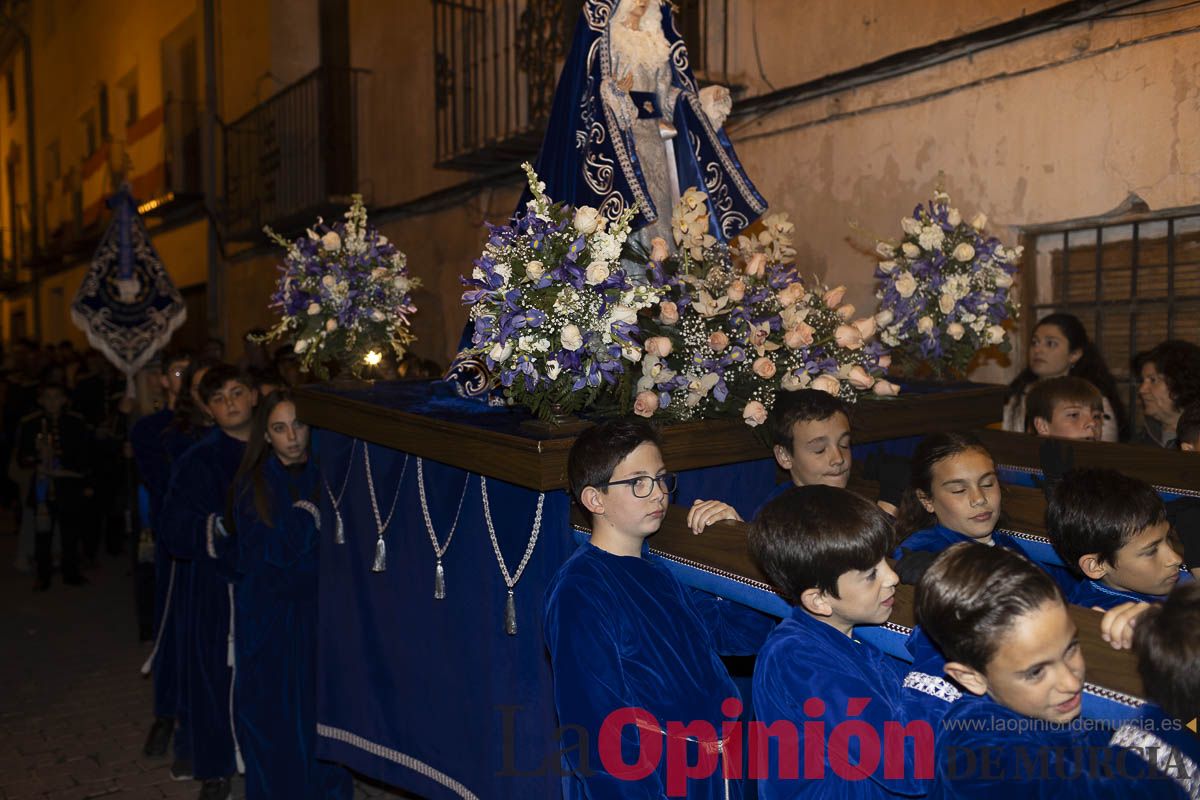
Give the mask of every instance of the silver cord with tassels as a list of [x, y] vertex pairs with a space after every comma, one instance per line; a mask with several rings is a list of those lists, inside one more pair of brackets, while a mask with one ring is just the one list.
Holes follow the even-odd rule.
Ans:
[[462, 509], [469, 486], [471, 474], [468, 472], [454, 521], [444, 545], [439, 545], [436, 533], [433, 527], [425, 491], [423, 472], [423, 458], [417, 457], [417, 469], [419, 498], [424, 520], [436, 558], [434, 589], [434, 599], [440, 600], [445, 598], [445, 580], [442, 560], [450, 545], [456, 531]]
[[507, 590], [505, 613], [505, 630], [508, 635], [517, 635], [514, 589], [529, 561], [533, 552], [540, 532], [545, 492], [539, 494], [532, 531], [522, 558], [515, 572], [510, 576], [501, 551], [491, 515], [485, 477], [480, 477], [484, 517], [491, 541]]
[[352, 470], [354, 461], [354, 451], [358, 443], [358, 439], [353, 439], [347, 466], [347, 471], [340, 490], [335, 496], [327, 479], [321, 474], [326, 490], [329, 495], [335, 514], [335, 534], [334, 539], [337, 544], [345, 544], [343, 516], [340, 511], [340, 505], [345, 493]]
[[364, 442], [364, 459], [370, 500], [378, 535], [374, 560], [372, 567], [373, 572], [382, 572], [386, 570], [387, 563], [384, 533], [392, 520], [403, 481], [409, 461], [409, 454], [406, 453], [401, 475], [397, 482], [396, 491], [386, 520], [381, 518], [377, 502], [369, 454], [369, 444]]

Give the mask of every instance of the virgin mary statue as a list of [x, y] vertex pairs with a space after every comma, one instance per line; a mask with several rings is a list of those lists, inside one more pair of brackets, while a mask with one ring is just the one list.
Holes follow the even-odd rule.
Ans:
[[594, 206], [610, 221], [636, 203], [632, 237], [648, 249], [651, 239], [661, 237], [671, 244], [671, 214], [683, 188], [694, 186], [708, 194], [710, 233], [720, 241], [728, 241], [765, 212], [767, 206], [740, 165], [732, 146], [721, 128], [731, 106], [727, 88], [712, 86], [699, 91], [689, 65], [687, 49], [675, 26], [672, 11], [658, 0], [585, 0], [570, 52], [559, 80], [548, 128], [536, 166], [551, 198], [574, 205]]

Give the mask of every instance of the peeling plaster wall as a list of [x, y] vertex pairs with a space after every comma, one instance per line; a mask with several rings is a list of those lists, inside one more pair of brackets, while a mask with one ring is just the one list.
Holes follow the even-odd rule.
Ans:
[[[849, 287], [848, 299], [862, 309], [874, 307], [872, 237], [851, 231], [851, 220], [873, 235], [898, 236], [900, 218], [929, 195], [943, 170], [945, 187], [968, 219], [977, 209], [989, 214], [991, 230], [1011, 245], [1017, 242], [1018, 227], [1106, 213], [1135, 191], [1155, 210], [1200, 203], [1200, 8], [1184, 13], [1075, 26], [896, 79], [731, 123], [729, 131], [745, 166], [775, 210], [787, 211], [797, 225], [797, 248], [802, 267]], [[979, 378], [998, 379], [1011, 371], [985, 370]]]

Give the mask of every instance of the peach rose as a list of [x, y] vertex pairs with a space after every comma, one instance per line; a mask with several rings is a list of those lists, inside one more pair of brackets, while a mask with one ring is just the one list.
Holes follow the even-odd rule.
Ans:
[[840, 306], [836, 310], [836, 312], [843, 320], [847, 320], [854, 315], [856, 308], [853, 304], [845, 304]]
[[668, 337], [660, 336], [648, 338], [644, 345], [645, 352], [649, 354], [660, 358], [665, 357], [671, 353], [673, 348], [672, 342]]
[[863, 337], [859, 330], [855, 327], [850, 325], [839, 325], [834, 334], [835, 341], [838, 346], [853, 350], [863, 347]]
[[899, 392], [899, 386], [884, 380], [877, 380], [872, 389], [874, 394], [881, 396], [896, 396]]
[[823, 297], [824, 304], [830, 308], [834, 308], [840, 304], [846, 292], [846, 287], [841, 285], [826, 292]]
[[677, 304], [671, 301], [662, 301], [659, 306], [659, 321], [665, 325], [673, 325], [678, 323], [680, 317]]
[[754, 253], [747, 261], [745, 269], [746, 274], [752, 277], [765, 275], [767, 260], [766, 255], [762, 253]]
[[756, 359], [752, 365], [752, 369], [756, 375], [764, 379], [772, 379], [776, 373], [776, 366], [772, 359], [764, 356]]
[[633, 410], [636, 415], [648, 418], [652, 416], [659, 407], [660, 403], [658, 395], [654, 392], [650, 391], [642, 391], [637, 394], [634, 403]]
[[660, 263], [669, 257], [669, 250], [667, 242], [661, 237], [656, 237], [651, 240], [651, 252], [650, 256], [653, 261]]
[[754, 427], [765, 423], [767, 419], [767, 411], [764, 405], [758, 401], [749, 401], [743, 409], [743, 419], [749, 426]]
[[708, 346], [715, 352], [722, 352], [729, 344], [728, 336], [723, 331], [715, 331], [708, 336]]
[[814, 379], [811, 383], [810, 388], [816, 390], [823, 391], [832, 395], [837, 396], [840, 392], [840, 382], [837, 378], [827, 374], [823, 374]]
[[814, 337], [814, 329], [804, 322], [800, 322], [793, 327], [787, 330], [784, 335], [784, 342], [787, 347], [791, 349], [798, 349], [812, 344]]
[[883, 354], [878, 359], [878, 366], [882, 369], [886, 370], [891, 367], [892, 360], [892, 356], [889, 354]]
[[736, 303], [742, 301], [745, 295], [747, 287], [744, 281], [738, 279], [731, 282], [727, 288], [726, 294], [731, 301]]
[[855, 389], [865, 390], [870, 388], [876, 383], [876, 379], [872, 376], [860, 365], [855, 365], [850, 370], [846, 378]]
[[804, 295], [804, 289], [802, 285], [798, 283], [794, 283], [789, 285], [779, 292], [777, 298], [783, 308], [787, 308], [792, 306]]
[[864, 339], [868, 339], [875, 334], [877, 327], [876, 321], [874, 317], [865, 317], [854, 321], [852, 324], [860, 333]]

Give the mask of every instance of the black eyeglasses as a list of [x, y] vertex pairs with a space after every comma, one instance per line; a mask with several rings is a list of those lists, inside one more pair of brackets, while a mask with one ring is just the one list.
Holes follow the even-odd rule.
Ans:
[[676, 487], [678, 476], [674, 473], [665, 473], [657, 477], [644, 475], [624, 480], [607, 482], [604, 486], [629, 485], [635, 498], [643, 499], [649, 497], [653, 491], [653, 487], [657, 484], [665, 494], [669, 495], [673, 493]]

